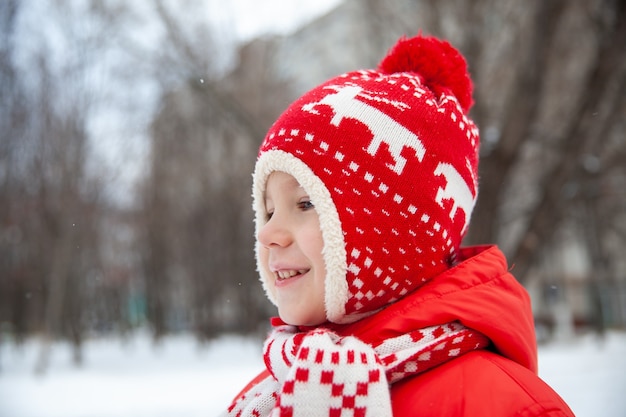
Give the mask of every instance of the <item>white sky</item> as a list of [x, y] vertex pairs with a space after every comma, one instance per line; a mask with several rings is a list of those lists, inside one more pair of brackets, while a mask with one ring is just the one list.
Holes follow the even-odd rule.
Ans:
[[247, 40], [261, 33], [273, 33], [286, 34], [296, 29], [301, 25], [327, 12], [339, 4], [342, 0], [236, 0], [229, 3], [234, 21], [235, 30], [241, 40]]

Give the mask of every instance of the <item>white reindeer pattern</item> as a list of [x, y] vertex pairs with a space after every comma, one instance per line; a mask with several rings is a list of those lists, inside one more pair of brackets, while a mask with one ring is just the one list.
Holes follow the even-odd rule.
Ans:
[[453, 219], [458, 208], [464, 211], [465, 218], [463, 232], [465, 232], [469, 222], [469, 218], [475, 203], [475, 198], [465, 180], [451, 164], [445, 163], [439, 163], [433, 174], [437, 176], [443, 175], [447, 182], [445, 188], [439, 187], [435, 200], [443, 208], [443, 200], [453, 199], [453, 205], [449, 213], [450, 219]]
[[330, 87], [336, 92], [327, 95], [319, 101], [306, 104], [301, 109], [316, 114], [320, 113], [314, 108], [318, 105], [329, 105], [335, 113], [330, 122], [337, 127], [344, 118], [354, 119], [367, 126], [373, 136], [367, 150], [370, 155], [375, 156], [380, 146], [383, 142], [387, 144], [390, 153], [396, 164], [387, 164], [389, 168], [398, 174], [402, 174], [407, 159], [400, 154], [405, 146], [415, 150], [418, 160], [422, 161], [425, 154], [425, 147], [416, 135], [386, 114], [374, 107], [356, 98], [361, 93], [362, 88], [358, 86], [347, 85], [342, 87]]

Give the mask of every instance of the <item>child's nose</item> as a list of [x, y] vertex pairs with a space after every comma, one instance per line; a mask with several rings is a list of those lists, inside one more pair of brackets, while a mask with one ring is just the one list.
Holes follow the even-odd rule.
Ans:
[[273, 246], [284, 247], [288, 246], [292, 241], [292, 236], [284, 220], [280, 219], [277, 214], [274, 214], [266, 224], [262, 226], [258, 234], [258, 241], [264, 246], [269, 248]]

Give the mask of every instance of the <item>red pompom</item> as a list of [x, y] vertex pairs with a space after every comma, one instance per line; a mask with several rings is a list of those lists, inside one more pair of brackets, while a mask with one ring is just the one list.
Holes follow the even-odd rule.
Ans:
[[472, 93], [473, 88], [464, 57], [449, 43], [433, 37], [426, 37], [419, 35], [412, 38], [401, 38], [379, 64], [379, 71], [386, 74], [391, 74], [399, 72], [412, 72], [420, 75], [424, 84], [437, 96], [443, 93], [450, 93], [456, 97], [464, 112], [467, 113], [473, 104]]

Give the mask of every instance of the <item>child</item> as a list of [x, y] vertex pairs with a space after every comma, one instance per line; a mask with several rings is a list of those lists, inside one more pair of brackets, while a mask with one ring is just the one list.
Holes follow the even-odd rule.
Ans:
[[234, 399], [227, 416], [573, 416], [565, 402], [537, 376], [537, 356], [533, 321], [528, 294], [508, 272], [505, 257], [495, 246], [460, 248], [477, 197], [478, 130], [467, 115], [472, 104], [472, 86], [463, 56], [448, 43], [434, 38], [419, 36], [400, 40], [375, 70], [356, 71], [339, 76], [309, 91], [291, 105], [272, 126], [260, 148], [254, 175], [253, 192], [257, 234], [256, 253], [261, 279], [269, 299], [277, 305], [280, 318], [273, 319], [274, 328], [264, 346], [265, 370]]

